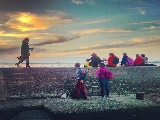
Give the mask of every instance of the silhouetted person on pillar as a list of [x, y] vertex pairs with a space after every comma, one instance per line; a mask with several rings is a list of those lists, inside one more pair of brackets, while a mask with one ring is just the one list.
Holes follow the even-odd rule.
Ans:
[[17, 57], [19, 61], [19, 62], [14, 65], [18, 65], [16, 66], [19, 67], [19, 64], [26, 60], [26, 68], [30, 68], [29, 63], [29, 59], [30, 53], [29, 53], [31, 49], [32, 52], [34, 48], [29, 48], [29, 38], [25, 38], [22, 42], [21, 51], [21, 56], [19, 57]]

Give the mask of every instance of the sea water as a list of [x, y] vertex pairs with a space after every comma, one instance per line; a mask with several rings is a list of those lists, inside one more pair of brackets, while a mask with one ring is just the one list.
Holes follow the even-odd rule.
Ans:
[[[59, 63], [30, 63], [30, 66], [33, 67], [42, 67], [46, 68], [47, 67], [52, 67], [50, 68], [55, 67], [74, 67], [74, 64], [76, 63], [61, 63], [57, 62]], [[0, 68], [9, 68], [18, 67], [14, 64], [16, 63], [0, 63]], [[158, 63], [148, 63], [150, 64], [154, 64], [158, 66], [160, 66], [160, 62]], [[20, 67], [25, 67], [25, 63], [21, 63], [23, 64], [20, 64]], [[85, 63], [80, 63], [81, 65], [81, 67], [83, 67]], [[120, 65], [121, 64], [116, 65], [119, 67]]]

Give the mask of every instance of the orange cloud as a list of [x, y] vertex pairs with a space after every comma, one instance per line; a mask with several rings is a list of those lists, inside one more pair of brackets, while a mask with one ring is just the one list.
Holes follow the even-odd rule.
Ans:
[[77, 36], [83, 36], [92, 34], [101, 33], [105, 33], [103, 32], [110, 33], [118, 33], [127, 32], [131, 32], [131, 30], [127, 30], [115, 29], [92, 29], [88, 30], [84, 30], [78, 31], [74, 31], [71, 33]]
[[145, 40], [142, 38], [136, 38], [132, 39], [133, 43], [143, 43]]
[[[59, 15], [54, 15], [56, 12], [54, 11], [49, 11], [48, 14], [44, 15], [39, 15], [27, 12], [21, 12], [13, 13], [9, 13], [8, 16], [10, 16], [10, 20], [9, 20], [2, 26], [6, 26], [12, 29], [21, 31], [25, 32], [23, 31], [41, 30], [48, 29], [48, 28], [63, 24], [69, 23], [73, 21], [72, 20], [67, 18], [65, 14], [61, 12], [56, 11], [58, 12], [56, 13]], [[55, 13], [52, 15], [50, 14]]]

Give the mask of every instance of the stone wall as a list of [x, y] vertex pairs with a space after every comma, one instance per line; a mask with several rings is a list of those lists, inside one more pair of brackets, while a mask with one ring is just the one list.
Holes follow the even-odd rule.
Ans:
[[[1, 80], [0, 89], [0, 99], [17, 98], [29, 98], [50, 97], [58, 97], [60, 96], [67, 90], [71, 91], [74, 87], [76, 82], [75, 75], [76, 68], [32, 68], [28, 69], [24, 68], [0, 68], [0, 82]], [[107, 68], [114, 73], [114, 79], [110, 82], [111, 90], [112, 93], [120, 94], [124, 94], [140, 92], [160, 92], [160, 67], [116, 67], [112, 68]], [[95, 72], [96, 68], [84, 68], [88, 73], [88, 79], [86, 83], [86, 88], [88, 96], [89, 95], [98, 95], [100, 88], [99, 90], [98, 80], [95, 74]]]

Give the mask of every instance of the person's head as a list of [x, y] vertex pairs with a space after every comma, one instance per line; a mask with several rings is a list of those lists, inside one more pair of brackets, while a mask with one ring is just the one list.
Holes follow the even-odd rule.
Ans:
[[22, 42], [22, 44], [28, 44], [29, 42], [29, 38], [25, 38]]
[[86, 61], [90, 61], [90, 59], [86, 59]]
[[110, 56], [114, 57], [115, 56], [114, 53], [109, 53], [109, 57]]
[[109, 57], [110, 56], [114, 53], [109, 53]]
[[140, 56], [138, 55], [140, 54], [136, 54], [136, 57]]
[[99, 62], [99, 67], [105, 67], [105, 65], [102, 61], [100, 64]]
[[123, 53], [123, 56], [127, 56], [127, 53]]
[[95, 53], [91, 54], [92, 57], [97, 56], [97, 55], [98, 54]]
[[145, 57], [145, 54], [141, 54], [141, 57]]
[[75, 63], [75, 65], [73, 65], [77, 68], [80, 67], [80, 63]]

